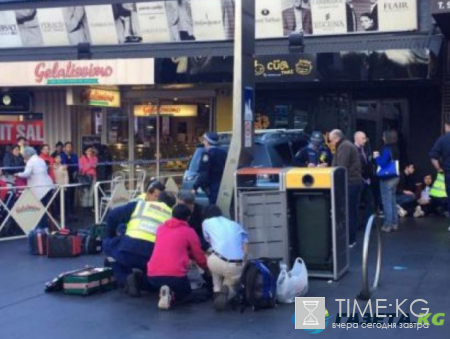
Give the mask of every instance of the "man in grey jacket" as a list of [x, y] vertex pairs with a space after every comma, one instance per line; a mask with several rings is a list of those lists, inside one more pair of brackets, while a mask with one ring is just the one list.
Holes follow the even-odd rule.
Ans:
[[358, 150], [354, 144], [348, 140], [346, 140], [342, 130], [333, 130], [329, 136], [330, 143], [335, 147], [335, 153], [333, 161], [333, 166], [338, 166], [346, 168], [348, 179], [348, 209], [349, 231], [349, 242], [351, 249], [356, 243], [356, 237], [358, 221], [359, 198], [363, 187], [361, 168], [361, 163]]

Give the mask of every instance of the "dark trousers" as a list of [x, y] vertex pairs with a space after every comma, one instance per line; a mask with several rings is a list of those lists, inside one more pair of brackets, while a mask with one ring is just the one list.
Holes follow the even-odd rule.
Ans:
[[447, 201], [447, 207], [449, 214], [450, 212], [450, 171], [446, 171], [445, 174], [445, 183], [446, 187]]
[[362, 188], [362, 183], [356, 184], [348, 184], [348, 209], [349, 231], [349, 244], [352, 244], [356, 242], [356, 237], [358, 226], [358, 219], [359, 201]]
[[133, 253], [121, 249], [121, 241], [124, 237], [120, 236], [118, 237], [105, 239], [103, 242], [105, 254], [115, 259], [115, 262], [112, 263], [112, 267], [115, 279], [119, 285], [123, 285], [126, 282], [128, 275], [132, 273], [133, 269], [140, 269], [143, 273], [143, 278], [141, 284], [141, 289], [148, 289], [148, 285], [146, 280], [147, 264], [150, 258], [151, 254], [150, 252], [148, 256], [143, 256], [137, 253]]
[[133, 269], [140, 269], [143, 273], [143, 278], [141, 282], [141, 289], [148, 289], [148, 285], [146, 280], [147, 264], [149, 260], [149, 257], [142, 256], [137, 254], [124, 251], [118, 251], [114, 257], [116, 261], [112, 264], [112, 268], [114, 273], [114, 276], [118, 284], [121, 285], [125, 283], [128, 275], [132, 273]]
[[152, 289], [159, 289], [163, 286], [167, 285], [173, 293], [174, 301], [173, 299], [174, 304], [185, 302], [188, 300], [192, 292], [191, 288], [190, 283], [187, 277], [172, 277], [163, 276], [159, 277], [148, 277], [148, 281]]
[[[46, 212], [44, 214], [39, 222], [36, 227], [36, 229], [44, 229], [49, 227], [49, 218]], [[45, 207], [46, 207], [52, 196], [53, 192], [53, 190], [50, 190], [41, 200], [42, 205]]]
[[361, 228], [363, 228], [364, 229], [367, 224], [368, 220], [372, 214], [374, 214], [376, 210], [375, 207], [374, 198], [371, 185], [365, 184], [363, 184], [360, 199], [361, 202], [364, 207], [364, 211], [363, 216], [359, 218], [361, 221]]

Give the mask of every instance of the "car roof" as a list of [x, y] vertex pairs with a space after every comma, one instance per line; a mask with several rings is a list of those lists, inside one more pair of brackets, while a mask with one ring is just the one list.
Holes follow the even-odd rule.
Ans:
[[[271, 143], [275, 143], [280, 141], [284, 142], [285, 141], [296, 139], [303, 139], [308, 137], [303, 129], [273, 129], [269, 130], [255, 130], [255, 143], [265, 143], [263, 144]], [[219, 147], [229, 144], [231, 141], [232, 132], [219, 132]]]

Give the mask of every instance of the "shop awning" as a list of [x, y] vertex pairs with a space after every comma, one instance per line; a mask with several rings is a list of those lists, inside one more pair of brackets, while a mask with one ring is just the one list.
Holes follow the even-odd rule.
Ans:
[[[305, 47], [305, 53], [309, 53], [313, 54], [324, 53], [354, 52], [359, 51], [376, 51], [389, 50], [408, 49], [412, 50], [417, 49], [430, 49], [435, 55], [439, 54], [443, 39], [443, 35], [413, 34], [406, 34], [396, 33], [398, 34], [380, 35], [361, 35], [318, 37], [306, 37], [304, 41]], [[288, 42], [284, 39], [279, 41], [257, 41], [257, 55], [289, 54]]]

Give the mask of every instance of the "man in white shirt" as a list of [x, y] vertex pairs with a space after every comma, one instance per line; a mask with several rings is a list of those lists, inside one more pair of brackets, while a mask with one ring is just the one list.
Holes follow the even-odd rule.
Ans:
[[205, 240], [211, 244], [210, 254], [207, 261], [208, 267], [212, 274], [214, 289], [214, 308], [218, 311], [225, 309], [228, 302], [236, 296], [236, 286], [240, 279], [247, 251], [248, 236], [242, 226], [237, 223], [222, 216], [220, 208], [214, 205], [210, 205], [205, 208], [203, 214], [205, 219], [202, 225]]

